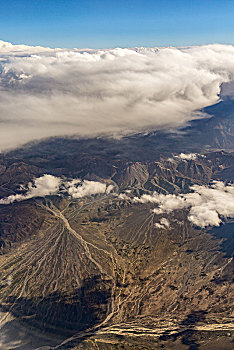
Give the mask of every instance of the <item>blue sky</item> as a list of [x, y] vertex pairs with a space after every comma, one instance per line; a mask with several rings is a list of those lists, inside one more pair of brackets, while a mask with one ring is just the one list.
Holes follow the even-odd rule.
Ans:
[[0, 39], [14, 43], [55, 47], [87, 47], [94, 48], [117, 47], [152, 46], [170, 46], [197, 45], [209, 43], [221, 43], [234, 44], [234, 0], [149, 0], [25, 0], [0, 0]]

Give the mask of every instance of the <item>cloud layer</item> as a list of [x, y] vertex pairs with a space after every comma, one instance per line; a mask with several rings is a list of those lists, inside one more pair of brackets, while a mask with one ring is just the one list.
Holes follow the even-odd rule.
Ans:
[[135, 196], [134, 201], [136, 202], [145, 203], [150, 202], [159, 205], [153, 210], [157, 214], [169, 213], [174, 210], [181, 209], [186, 209], [189, 211], [188, 220], [199, 227], [214, 226], [219, 226], [221, 223], [223, 218], [229, 217], [234, 218], [234, 184], [227, 185], [219, 181], [215, 181], [210, 187], [195, 185], [191, 187], [192, 192], [191, 193], [176, 195], [166, 195], [155, 192], [151, 195], [143, 195], [139, 198]]
[[217, 101], [221, 83], [234, 81], [234, 47], [226, 45], [212, 45], [179, 49], [173, 48], [143, 49], [77, 50], [53, 49], [20, 45], [14, 45], [0, 41], [0, 118], [1, 123], [0, 140], [0, 150], [15, 147], [28, 141], [45, 137], [60, 135], [70, 135], [91, 136], [103, 134], [119, 135], [149, 129], [161, 129], [178, 127], [195, 117], [194, 111]]
[[16, 201], [18, 202], [22, 201], [36, 197], [44, 197], [49, 195], [53, 195], [62, 194], [66, 193], [73, 198], [80, 198], [88, 196], [107, 193], [108, 195], [113, 189], [112, 185], [107, 186], [105, 183], [100, 183], [100, 182], [76, 179], [69, 181], [47, 174], [44, 175], [35, 179], [31, 183], [30, 181], [26, 187], [21, 187], [20, 189], [22, 193], [11, 195], [5, 198], [0, 199], [0, 204], [8, 204], [12, 203]]

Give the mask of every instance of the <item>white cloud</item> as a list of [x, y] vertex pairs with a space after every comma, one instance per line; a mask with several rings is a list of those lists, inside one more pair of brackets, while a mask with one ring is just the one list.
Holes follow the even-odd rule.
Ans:
[[9, 204], [18, 201], [18, 202], [36, 197], [44, 197], [50, 195], [55, 195], [63, 193], [67, 193], [69, 195], [73, 198], [80, 198], [93, 195], [106, 193], [109, 194], [114, 188], [113, 184], [108, 186], [104, 183], [100, 183], [100, 182], [76, 179], [69, 181], [47, 174], [35, 179], [33, 181], [28, 183], [25, 187], [21, 186], [20, 190], [26, 193], [20, 193], [13, 195], [0, 199], [0, 204]]
[[191, 187], [193, 192], [185, 194], [175, 195], [169, 195], [159, 194], [155, 192], [151, 195], [143, 195], [139, 198], [135, 197], [133, 202], [145, 203], [149, 202], [157, 204], [159, 206], [153, 210], [157, 214], [168, 213], [178, 209], [186, 209], [189, 211], [188, 216], [188, 220], [194, 224], [201, 227], [212, 226], [219, 226], [223, 219], [221, 218], [234, 217], [234, 184], [225, 185], [223, 182], [216, 181], [210, 186], [203, 186], [195, 185]]
[[65, 183], [65, 186], [69, 195], [74, 198], [80, 198], [93, 195], [106, 193], [109, 194], [113, 188], [113, 184], [108, 186], [104, 183], [97, 182], [95, 181], [91, 181], [85, 180], [82, 182], [79, 180], [73, 180], [73, 181]]
[[14, 45], [8, 42], [7, 42], [0, 40], [0, 50], [1, 54], [5, 54], [12, 55], [23, 53], [23, 54], [27, 53], [32, 54], [32, 53], [36, 53], [49, 52], [54, 50], [46, 47], [34, 46], [35, 47], [24, 45]]
[[160, 223], [155, 223], [155, 226], [158, 228], [162, 229], [166, 229], [170, 228], [170, 222], [165, 218], [161, 218]]
[[191, 153], [187, 154], [183, 153], [181, 153], [177, 156], [175, 156], [175, 158], [179, 158], [183, 160], [195, 160], [197, 158], [197, 154], [195, 153]]
[[172, 159], [171, 157], [166, 160], [172, 163], [175, 163], [176, 160], [181, 160], [185, 161], [192, 160], [196, 160], [198, 158], [206, 158], [206, 156], [202, 154], [194, 153], [181, 153], [178, 155], [174, 155], [174, 156]]
[[203, 107], [217, 102], [221, 83], [234, 81], [234, 47], [226, 45], [211, 45], [179, 49], [173, 48], [164, 48], [148, 50], [117, 49], [103, 50], [77, 50], [53, 49], [20, 45], [16, 46], [8, 43], [0, 42], [0, 112], [1, 118], [0, 149], [5, 149], [17, 146], [25, 142], [44, 137], [63, 135], [72, 135], [91, 136], [101, 134], [109, 134], [113, 135], [151, 129], [161, 129], [178, 127], [195, 117], [194, 111]]
[[29, 184], [25, 187], [27, 193], [23, 194], [19, 194], [11, 195], [6, 198], [4, 198], [0, 199], [0, 204], [9, 204], [14, 202], [15, 201], [21, 201], [29, 199], [35, 197], [43, 197], [49, 195], [57, 194], [57, 193], [62, 182], [61, 179], [51, 175], [46, 174], [36, 179], [32, 182], [27, 183]]
[[107, 185], [106, 192], [108, 194], [109, 194], [114, 190], [114, 186], [113, 185], [109, 185], [108, 187]]

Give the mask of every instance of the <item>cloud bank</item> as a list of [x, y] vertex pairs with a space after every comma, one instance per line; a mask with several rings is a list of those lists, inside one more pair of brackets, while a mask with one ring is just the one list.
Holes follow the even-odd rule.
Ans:
[[234, 47], [230, 45], [210, 45], [198, 47], [183, 48], [124, 49], [119, 48], [106, 50], [77, 50], [53, 49], [20, 45], [14, 45], [0, 41], [0, 120], [1, 124], [0, 139], [0, 150], [15, 147], [29, 141], [46, 137], [64, 135], [90, 136], [99, 135], [118, 135], [151, 129], [163, 129], [180, 127], [195, 117], [194, 111], [218, 101], [221, 83], [234, 81]]
[[169, 213], [178, 209], [188, 209], [188, 220], [199, 227], [214, 226], [218, 226], [222, 223], [222, 218], [228, 218], [226, 217], [234, 218], [234, 184], [227, 185], [219, 181], [215, 181], [210, 187], [195, 185], [191, 187], [192, 192], [191, 193], [176, 195], [166, 195], [155, 192], [151, 195], [144, 194], [140, 198], [136, 197], [134, 199], [135, 202], [145, 203], [150, 202], [158, 205], [159, 206], [153, 210], [156, 214]]
[[86, 196], [90, 196], [104, 193], [109, 194], [113, 189], [113, 185], [106, 186], [106, 184], [94, 181], [90, 181], [78, 179], [76, 179], [69, 181], [47, 174], [35, 179], [33, 181], [28, 183], [26, 187], [22, 187], [19, 189], [25, 193], [20, 193], [13, 195], [0, 199], [0, 204], [8, 204], [12, 203], [16, 201], [18, 202], [37, 197], [44, 197], [50, 195], [55, 195], [62, 194], [66, 193], [73, 198], [81, 198]]

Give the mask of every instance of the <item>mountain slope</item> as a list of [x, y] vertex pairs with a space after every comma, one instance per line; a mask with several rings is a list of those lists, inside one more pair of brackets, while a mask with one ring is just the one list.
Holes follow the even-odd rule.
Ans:
[[190, 192], [192, 185], [207, 186], [214, 180], [232, 182], [234, 165], [232, 102], [225, 101], [206, 110], [210, 118], [195, 121], [180, 134], [152, 133], [145, 135], [136, 135], [119, 140], [107, 139], [57, 139], [47, 140], [1, 155], [0, 180], [0, 193], [3, 198], [19, 193], [24, 194], [29, 183], [43, 174], [49, 174], [59, 177], [64, 181], [82, 179], [97, 181], [114, 186], [111, 192], [74, 198], [64, 190], [56, 194], [0, 205], [0, 296], [1, 326], [0, 345], [4, 349], [139, 349], [231, 349], [233, 344], [233, 219], [226, 217], [220, 227], [198, 228], [189, 219], [189, 209], [185, 207], [163, 213], [155, 211], [156, 203], [135, 201], [135, 197], [157, 193], [178, 195]]

